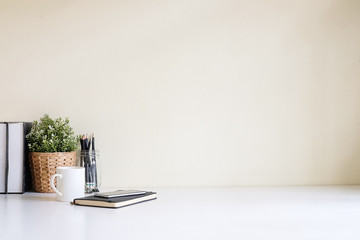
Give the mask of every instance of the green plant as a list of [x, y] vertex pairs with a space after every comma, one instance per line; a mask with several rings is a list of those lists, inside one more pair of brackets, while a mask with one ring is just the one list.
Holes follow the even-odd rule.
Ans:
[[64, 121], [62, 118], [53, 119], [49, 117], [46, 113], [39, 121], [34, 121], [30, 133], [26, 137], [28, 145], [30, 152], [71, 152], [77, 150], [78, 146], [78, 139], [73, 130], [69, 124], [69, 120], [67, 117]]

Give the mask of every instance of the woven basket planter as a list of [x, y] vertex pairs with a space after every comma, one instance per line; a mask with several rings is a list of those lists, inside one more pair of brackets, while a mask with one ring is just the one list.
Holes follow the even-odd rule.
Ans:
[[[37, 192], [46, 193], [50, 193], [54, 192], [50, 185], [50, 180], [51, 176], [55, 174], [57, 166], [75, 166], [76, 160], [76, 152], [61, 152], [49, 153], [31, 152], [29, 155], [29, 159], [32, 178], [33, 189]], [[56, 186], [56, 180], [55, 183]]]

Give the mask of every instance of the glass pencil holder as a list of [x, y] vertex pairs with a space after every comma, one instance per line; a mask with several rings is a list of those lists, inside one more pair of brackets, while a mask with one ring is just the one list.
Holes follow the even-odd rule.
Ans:
[[100, 160], [99, 151], [97, 150], [79, 150], [77, 156], [77, 161], [76, 166], [80, 166], [85, 168], [85, 192], [88, 193], [99, 192], [99, 188], [101, 184], [100, 164]]

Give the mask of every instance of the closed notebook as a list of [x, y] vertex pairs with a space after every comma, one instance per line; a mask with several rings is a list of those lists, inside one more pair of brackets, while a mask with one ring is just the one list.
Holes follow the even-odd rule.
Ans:
[[74, 199], [73, 203], [76, 205], [91, 206], [97, 207], [118, 208], [127, 206], [147, 201], [152, 200], [157, 198], [157, 194], [154, 192], [146, 192], [146, 193], [142, 195], [124, 196], [120, 197], [116, 197], [108, 199], [101, 197], [91, 196], [80, 198]]

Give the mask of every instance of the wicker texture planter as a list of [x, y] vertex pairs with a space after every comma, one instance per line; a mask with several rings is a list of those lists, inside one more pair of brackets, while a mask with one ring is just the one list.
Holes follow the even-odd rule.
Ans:
[[[76, 152], [61, 152], [49, 153], [31, 152], [29, 155], [29, 159], [32, 178], [33, 189], [37, 192], [46, 193], [50, 193], [54, 192], [50, 185], [50, 180], [51, 176], [55, 174], [57, 166], [75, 166], [76, 160]], [[56, 180], [55, 183], [56, 186]]]

